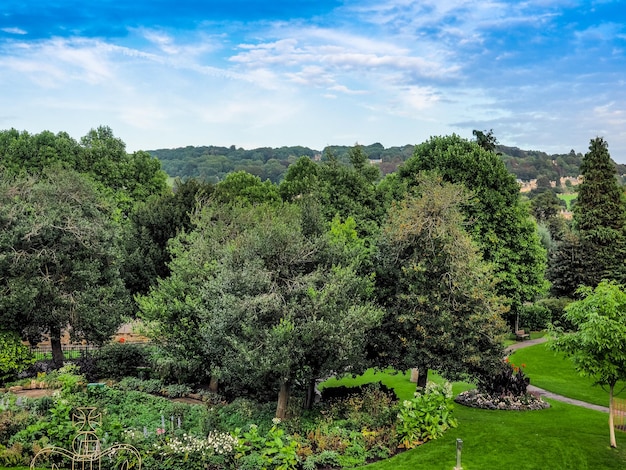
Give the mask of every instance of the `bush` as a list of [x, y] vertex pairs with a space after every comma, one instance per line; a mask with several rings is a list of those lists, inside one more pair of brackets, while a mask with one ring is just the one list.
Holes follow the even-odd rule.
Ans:
[[376, 389], [387, 395], [394, 400], [398, 400], [394, 390], [381, 382], [373, 383], [350, 387], [343, 386], [335, 387], [326, 387], [321, 392], [321, 402], [327, 402], [333, 400], [338, 400], [349, 397], [349, 396], [360, 395], [366, 390]]
[[532, 304], [521, 306], [519, 320], [519, 327], [527, 330], [534, 331], [545, 330], [552, 320], [552, 316], [550, 310], [545, 306], [538, 303], [534, 303]]
[[112, 343], [105, 346], [95, 353], [94, 357], [96, 361], [95, 373], [100, 377], [119, 379], [130, 376], [137, 376], [139, 372], [138, 368], [148, 366], [148, 352], [144, 345], [124, 343]]
[[490, 395], [501, 396], [521, 396], [526, 394], [530, 379], [526, 377], [523, 371], [524, 365], [518, 367], [508, 362], [507, 358], [498, 372], [496, 372], [480, 379], [478, 385], [479, 390]]
[[550, 312], [551, 323], [558, 327], [562, 328], [566, 331], [571, 331], [575, 329], [573, 325], [565, 318], [565, 307], [572, 302], [572, 299], [566, 298], [552, 298], [541, 299], [535, 303], [541, 306], [547, 308]]
[[414, 398], [410, 400], [404, 400], [397, 417], [396, 431], [400, 440], [400, 446], [409, 449], [413, 448], [429, 440], [436, 439], [442, 435], [447, 429], [457, 426], [457, 422], [452, 416], [453, 402], [452, 398], [451, 385], [447, 383], [441, 385], [429, 382], [422, 392], [416, 392]]
[[4, 332], [0, 331], [0, 384], [13, 378], [19, 373], [26, 369], [30, 365], [34, 363], [35, 361], [28, 347], [22, 343], [18, 335], [11, 332]]
[[278, 419], [265, 435], [259, 433], [258, 427], [252, 423], [245, 432], [237, 428], [234, 434], [238, 440], [235, 457], [238, 462], [238, 468], [288, 470], [297, 468], [299, 462], [299, 458], [297, 452], [298, 446], [298, 442], [290, 436], [286, 435], [284, 431], [278, 427], [280, 422]]

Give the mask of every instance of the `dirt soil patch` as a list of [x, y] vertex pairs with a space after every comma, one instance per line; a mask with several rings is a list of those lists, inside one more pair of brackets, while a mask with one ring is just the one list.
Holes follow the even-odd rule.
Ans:
[[30, 398], [40, 398], [44, 396], [51, 396], [55, 390], [53, 389], [24, 389], [22, 390], [11, 392], [18, 396]]

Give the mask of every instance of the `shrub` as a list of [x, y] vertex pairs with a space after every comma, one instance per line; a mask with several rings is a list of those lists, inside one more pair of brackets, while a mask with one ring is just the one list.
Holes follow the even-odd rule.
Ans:
[[28, 347], [22, 343], [18, 335], [14, 333], [0, 331], [0, 384], [14, 377], [36, 361], [35, 360]]
[[95, 353], [96, 367], [95, 373], [100, 377], [104, 377], [118, 379], [129, 376], [137, 376], [139, 367], [146, 367], [148, 359], [148, 353], [144, 345], [124, 343], [112, 343], [105, 346]]
[[521, 306], [519, 320], [520, 328], [524, 328], [528, 330], [535, 331], [544, 330], [551, 323], [552, 319], [551, 311], [544, 305], [537, 303]]
[[253, 424], [249, 426], [247, 432], [237, 428], [234, 434], [238, 440], [235, 457], [239, 464], [237, 468], [243, 468], [288, 470], [297, 468], [299, 462], [298, 451], [298, 443], [293, 437], [286, 435], [284, 431], [278, 427], [280, 422], [278, 419], [265, 435], [260, 434], [257, 426]]
[[542, 299], [536, 302], [539, 305], [548, 309], [550, 312], [551, 323], [568, 331], [575, 330], [574, 326], [565, 318], [565, 307], [572, 302], [572, 299], [566, 298], [553, 298]]
[[392, 399], [397, 401], [397, 397], [394, 390], [381, 382], [373, 383], [350, 387], [343, 386], [335, 387], [326, 387], [321, 392], [321, 402], [328, 402], [334, 400], [338, 400], [356, 395], [362, 395], [364, 391], [368, 390], [375, 389], [383, 393]]
[[526, 394], [530, 379], [526, 377], [523, 371], [524, 365], [518, 367], [511, 363], [509, 363], [507, 358], [503, 363], [499, 371], [496, 372], [480, 379], [478, 385], [479, 390], [490, 395], [501, 396], [521, 396]]
[[396, 431], [400, 440], [400, 446], [409, 449], [413, 448], [429, 440], [438, 438], [448, 429], [457, 425], [456, 421], [452, 416], [453, 403], [450, 383], [440, 384], [429, 382], [422, 392], [416, 392], [414, 398], [410, 400], [404, 400], [397, 417]]
[[182, 384], [173, 384], [165, 387], [164, 391], [166, 395], [170, 398], [175, 398], [184, 397], [190, 394], [192, 390], [189, 386]]

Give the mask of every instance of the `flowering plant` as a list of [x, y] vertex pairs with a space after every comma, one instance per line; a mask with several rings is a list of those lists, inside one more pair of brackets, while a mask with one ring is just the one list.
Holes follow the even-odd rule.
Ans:
[[396, 430], [400, 440], [400, 446], [409, 449], [428, 441], [440, 437], [447, 429], [457, 426], [457, 421], [452, 416], [453, 403], [450, 383], [440, 384], [429, 382], [422, 392], [416, 392], [413, 399], [404, 401], [397, 416]]

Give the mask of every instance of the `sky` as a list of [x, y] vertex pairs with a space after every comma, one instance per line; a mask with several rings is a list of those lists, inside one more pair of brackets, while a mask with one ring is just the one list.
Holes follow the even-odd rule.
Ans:
[[621, 0], [414, 0], [91, 0], [0, 0], [0, 129], [65, 132], [78, 139], [100, 125], [108, 126], [126, 143], [128, 151], [210, 145], [250, 148], [303, 145], [321, 151], [325, 146], [381, 143], [384, 147], [418, 144], [433, 136], [453, 134], [472, 139], [472, 129], [492, 131], [501, 144], [551, 153], [587, 152], [591, 138], [604, 137], [614, 160], [626, 164], [626, 8]]

